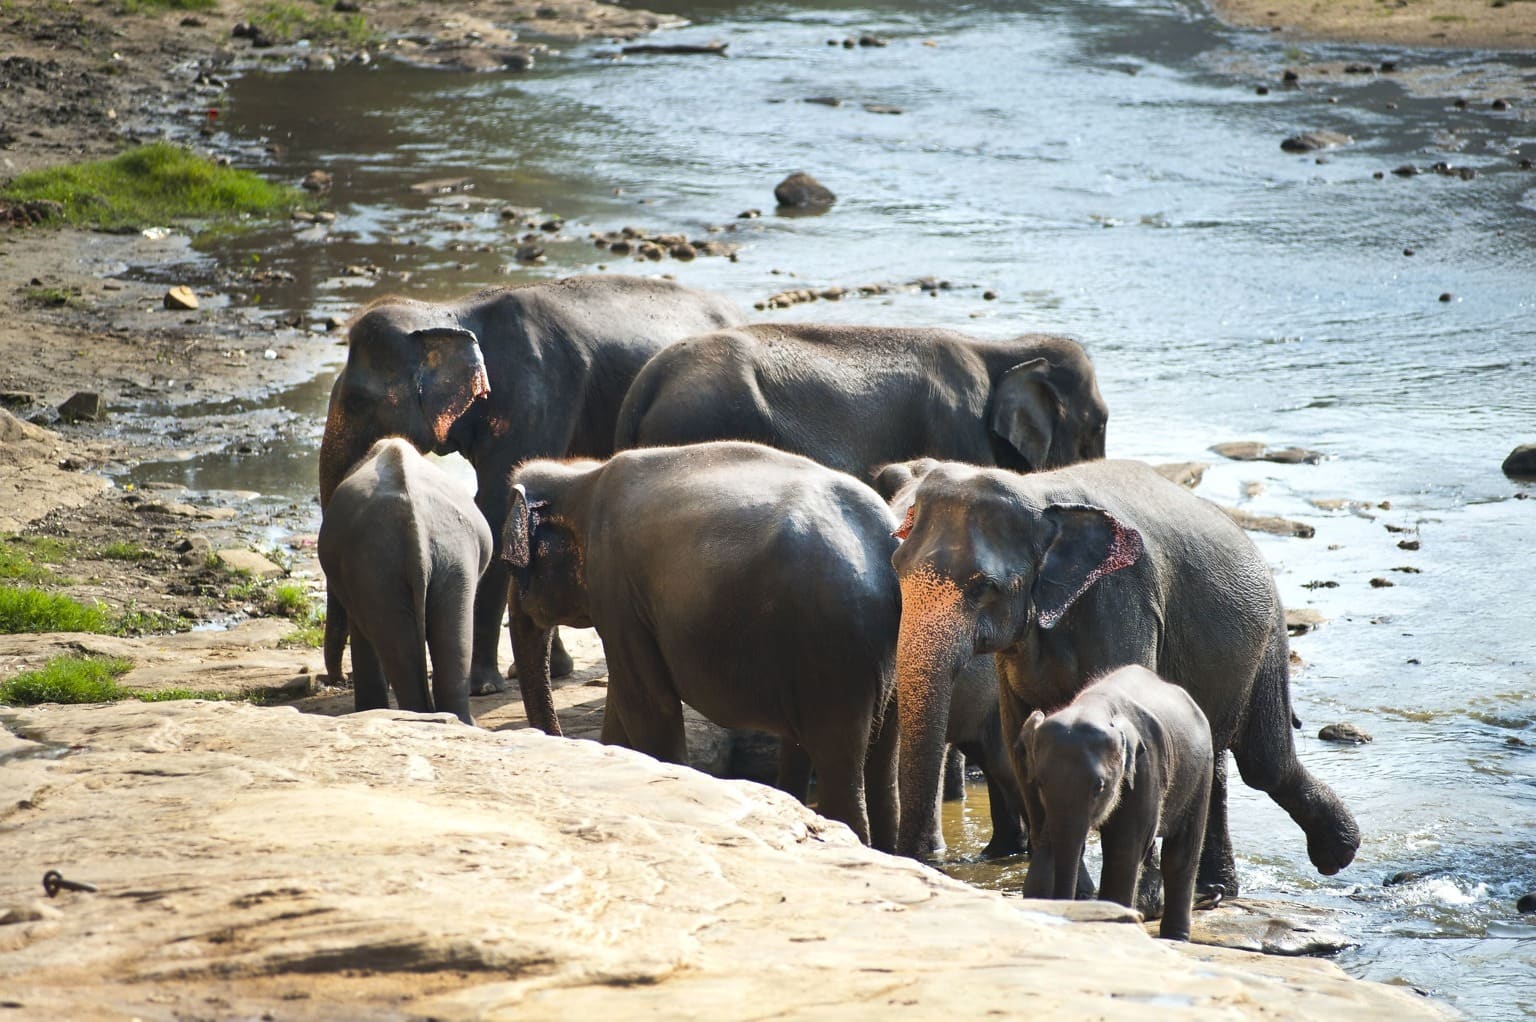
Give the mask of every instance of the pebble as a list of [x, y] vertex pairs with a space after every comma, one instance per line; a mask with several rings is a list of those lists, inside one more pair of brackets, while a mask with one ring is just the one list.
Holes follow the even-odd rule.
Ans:
[[59, 418], [66, 423], [73, 423], [83, 421], [100, 421], [106, 417], [105, 407], [101, 395], [95, 392], [77, 392], [58, 407]]
[[306, 190], [318, 193], [329, 191], [332, 187], [333, 179], [329, 172], [317, 169], [309, 172], [301, 181], [301, 187]]
[[1443, 303], [1449, 303], [1454, 301], [1454, 295], [1448, 291], [1440, 294], [1438, 300]]
[[1316, 131], [1288, 137], [1279, 144], [1283, 151], [1300, 153], [1331, 149], [1351, 144], [1353, 140], [1351, 136], [1342, 133], [1329, 131]]
[[187, 311], [199, 309], [199, 302], [194, 292], [188, 287], [184, 285], [178, 285], [169, 289], [163, 297], [163, 305], [165, 309], [177, 311]]
[[1370, 585], [1374, 588], [1381, 588], [1392, 587], [1396, 584], [1385, 578], [1379, 577], [1374, 577], [1370, 579]]

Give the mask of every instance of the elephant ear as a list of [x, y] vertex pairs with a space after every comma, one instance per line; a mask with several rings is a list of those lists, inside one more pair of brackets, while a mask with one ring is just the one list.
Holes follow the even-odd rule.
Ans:
[[1134, 741], [1131, 732], [1121, 723], [1116, 727], [1121, 740], [1122, 748], [1124, 785], [1126, 790], [1133, 790], [1137, 769], [1137, 759], [1138, 743]]
[[421, 349], [414, 378], [417, 401], [438, 445], [446, 444], [449, 429], [474, 401], [490, 393], [487, 371], [476, 335], [470, 330], [458, 327], [436, 327], [413, 331], [410, 336]]
[[533, 536], [539, 525], [541, 512], [548, 506], [548, 501], [529, 501], [525, 486], [516, 483], [512, 488], [511, 504], [503, 528], [502, 559], [515, 568], [526, 569], [531, 565]]
[[1039, 626], [1044, 629], [1052, 629], [1078, 599], [1099, 579], [1135, 564], [1145, 551], [1140, 532], [1121, 522], [1104, 509], [1089, 505], [1052, 504], [1043, 511], [1043, 518], [1053, 526], [1054, 533], [1038, 566], [1032, 593]]
[[1038, 709], [1033, 711], [1021, 726], [1016, 742], [1017, 749], [1022, 753], [1021, 757], [1030, 778], [1037, 774], [1034, 753], [1034, 739], [1045, 720], [1045, 714]]
[[1051, 365], [1045, 358], [1037, 358], [1013, 367], [1003, 374], [994, 388], [990, 424], [992, 432], [1005, 440], [1023, 459], [1030, 469], [1039, 470], [1047, 465], [1052, 442], [1063, 404], [1060, 394], [1049, 380]]

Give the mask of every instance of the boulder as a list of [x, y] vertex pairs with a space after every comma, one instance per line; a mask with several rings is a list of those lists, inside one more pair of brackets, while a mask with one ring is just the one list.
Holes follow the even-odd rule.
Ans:
[[790, 209], [824, 209], [836, 202], [836, 196], [812, 176], [802, 171], [791, 174], [778, 184], [774, 191], [775, 198], [779, 206]]
[[260, 554], [248, 549], [231, 548], [217, 551], [215, 555], [225, 569], [234, 572], [245, 572], [260, 580], [268, 580], [278, 578], [287, 574], [286, 570]]
[[[1447, 1011], [1403, 989], [1349, 979], [1336, 965], [1152, 940], [1119, 906], [1022, 901], [971, 888], [922, 865], [862, 848], [847, 829], [758, 784], [721, 781], [626, 750], [521, 731], [485, 732], [445, 716], [380, 711], [330, 718], [250, 705], [193, 701], [19, 708], [6, 713], [7, 871], [0, 878], [0, 914], [14, 911], [0, 958], [0, 987], [20, 1018], [206, 1017], [515, 1019], [524, 1018], [742, 1017], [863, 1017], [877, 1012], [914, 1020], [1016, 1016], [1022, 1004], [1051, 1017], [1145, 1018], [1150, 1005], [1175, 1005], [1188, 1018], [1352, 1020], [1391, 1017], [1397, 1022], [1449, 1018]], [[51, 868], [98, 891], [66, 891], [37, 911], [42, 875]]]
[[1285, 138], [1280, 144], [1281, 149], [1288, 152], [1303, 153], [1323, 150], [1350, 145], [1353, 141], [1352, 137], [1346, 134], [1330, 131], [1313, 131]]
[[84, 421], [100, 421], [106, 417], [105, 407], [101, 394], [93, 392], [77, 392], [59, 406], [58, 411], [61, 420], [67, 423], [74, 423]]
[[1516, 479], [1536, 480], [1536, 444], [1523, 444], [1513, 449], [1502, 464], [1502, 470], [1506, 476]]
[[1369, 743], [1374, 740], [1371, 734], [1353, 724], [1345, 722], [1326, 725], [1320, 729], [1318, 736], [1320, 740], [1346, 744], [1362, 744]]

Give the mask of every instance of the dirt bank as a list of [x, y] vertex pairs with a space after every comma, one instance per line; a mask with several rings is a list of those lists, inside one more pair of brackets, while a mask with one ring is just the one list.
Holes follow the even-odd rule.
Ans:
[[1300, 38], [1420, 47], [1447, 47], [1527, 50], [1536, 48], [1536, 4], [1510, 0], [1341, 0], [1208, 0], [1220, 19], [1237, 26], [1273, 29]]

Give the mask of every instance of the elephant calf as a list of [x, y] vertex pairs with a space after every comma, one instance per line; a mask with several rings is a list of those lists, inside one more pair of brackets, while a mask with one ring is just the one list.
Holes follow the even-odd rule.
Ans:
[[[337, 485], [325, 509], [318, 539], [318, 557], [326, 576], [329, 596], [345, 609], [352, 645], [355, 709], [360, 710], [388, 707], [386, 684], [392, 687], [401, 710], [450, 712], [470, 724], [469, 692], [472, 610], [479, 580], [491, 558], [492, 536], [470, 493], [401, 438], [388, 438], [375, 443], [361, 462]], [[432, 683], [429, 691], [426, 654], [431, 650]]]
[[1206, 717], [1187, 692], [1140, 666], [1126, 666], [1088, 684], [1071, 703], [1048, 716], [1036, 709], [1023, 724], [1016, 745], [1027, 772], [1023, 784], [1032, 855], [1023, 890], [1025, 897], [1072, 899], [1077, 892], [1079, 865], [1089, 829], [1100, 831], [1103, 858], [1099, 897], [1133, 907], [1140, 869], [1158, 835], [1164, 837], [1161, 865], [1166, 902], [1159, 930], [1161, 938], [1188, 940], [1198, 862], [1205, 832], [1213, 770], [1212, 740]]
[[901, 599], [892, 564], [894, 519], [877, 494], [856, 480], [797, 456], [754, 444], [722, 442], [622, 452], [606, 462], [529, 461], [516, 471], [502, 549], [513, 570], [508, 599], [513, 643], [530, 722], [558, 734], [547, 672], [551, 630], [559, 625], [595, 626], [603, 642], [610, 676], [601, 738], [673, 762], [686, 761], [682, 700], [718, 724], [777, 733], [802, 747], [818, 774], [821, 812], [848, 824], [863, 841], [889, 851], [896, 838], [895, 723], [881, 724], [892, 697]]

